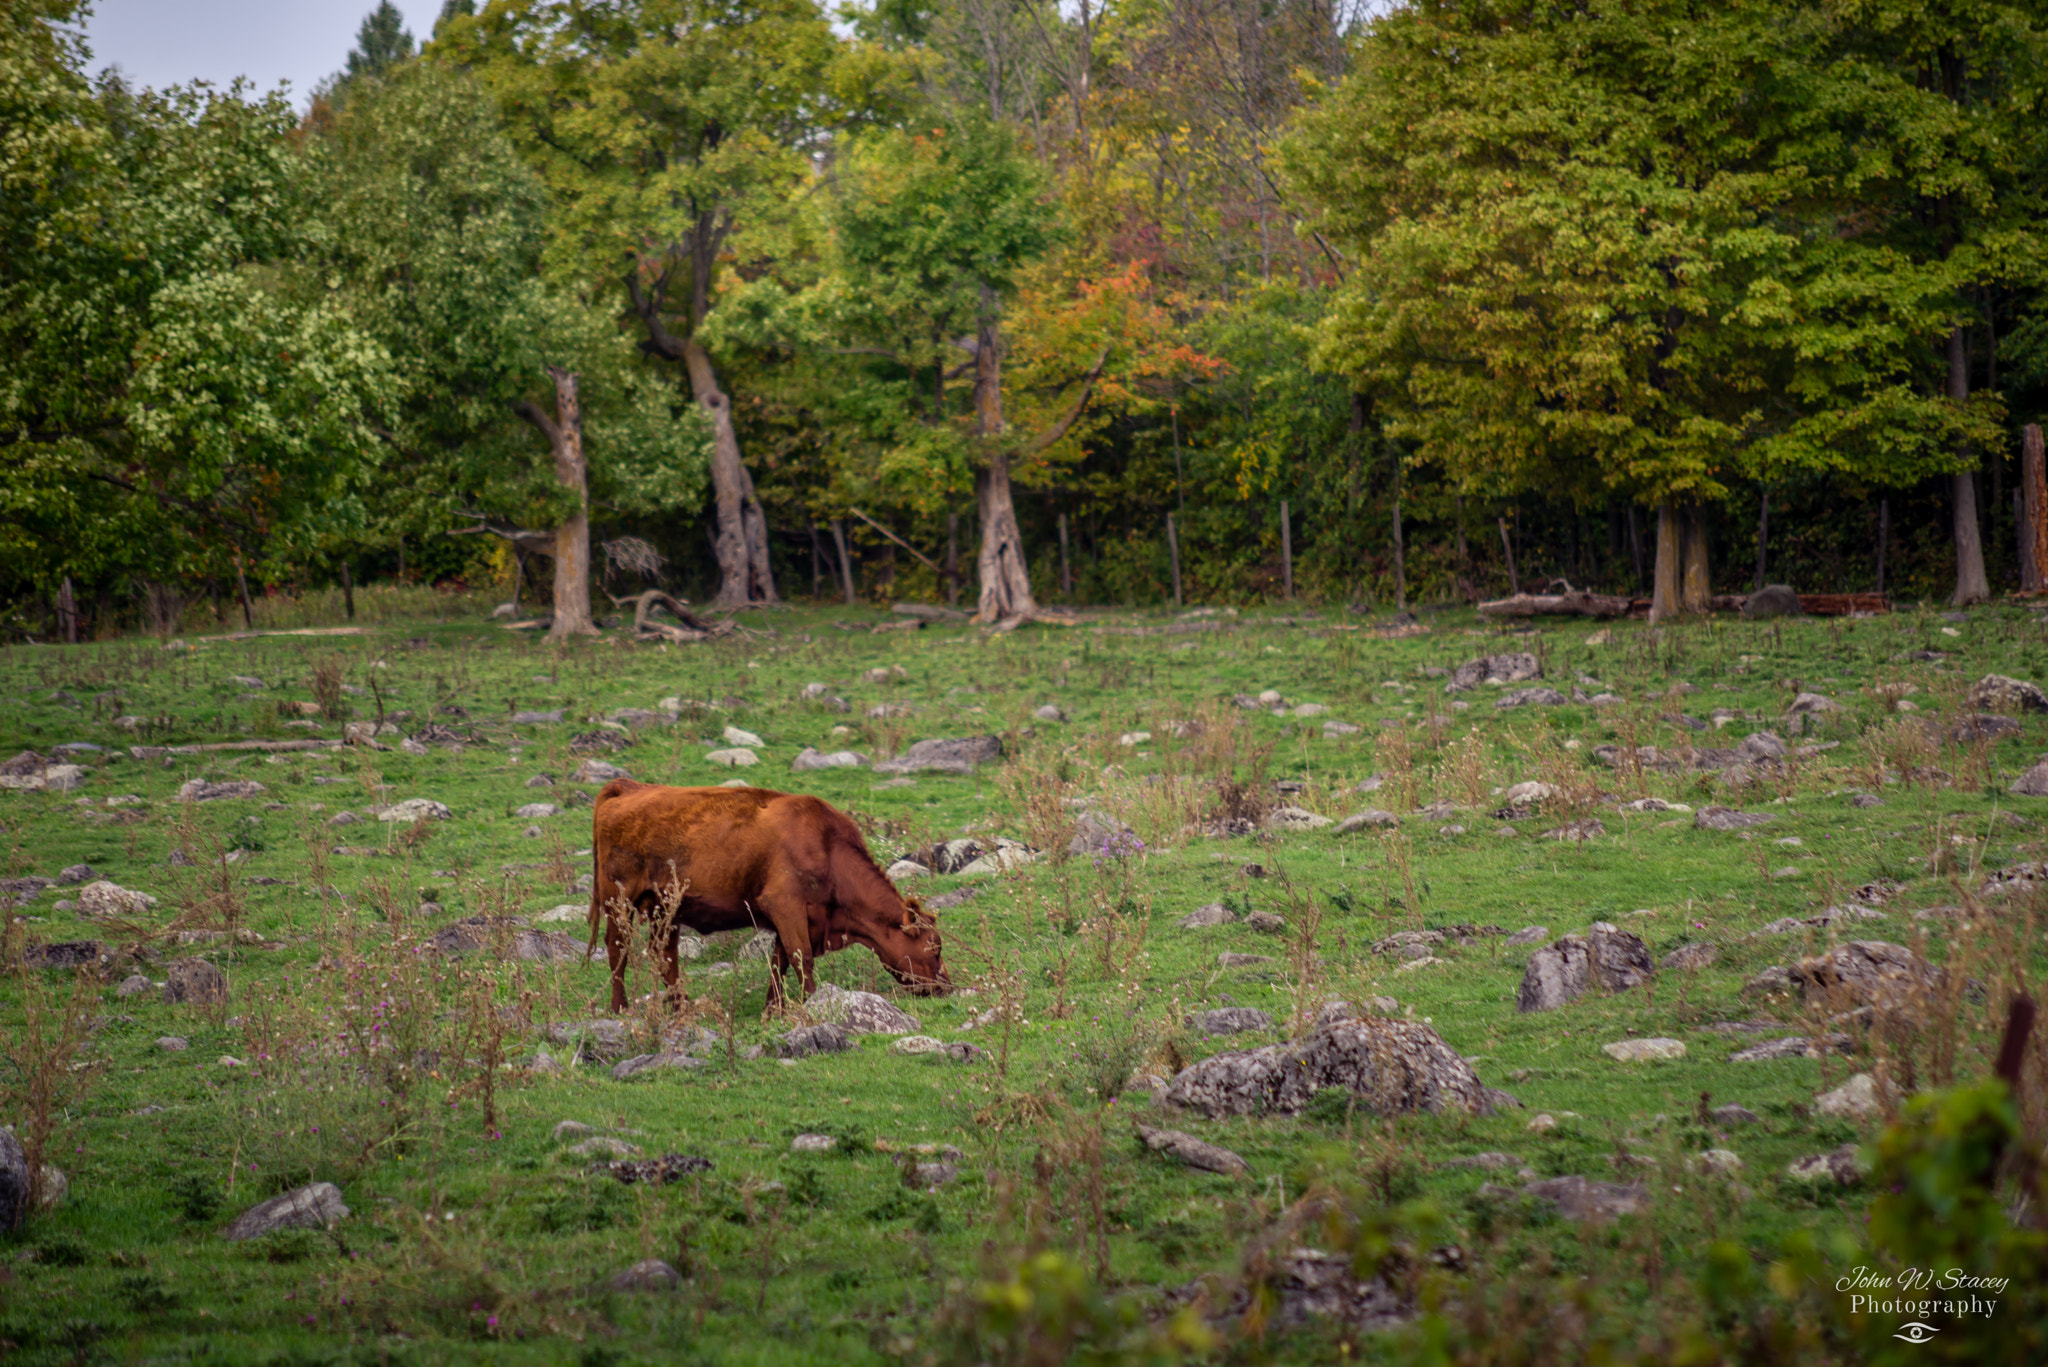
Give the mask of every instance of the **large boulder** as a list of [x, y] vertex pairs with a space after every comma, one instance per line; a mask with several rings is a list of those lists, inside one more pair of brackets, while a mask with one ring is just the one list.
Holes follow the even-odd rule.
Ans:
[[156, 905], [156, 898], [146, 893], [124, 888], [110, 881], [99, 880], [83, 886], [77, 894], [80, 915], [90, 918], [141, 916]]
[[1566, 935], [1532, 953], [1517, 995], [1518, 1013], [1555, 1009], [1583, 994], [1596, 984], [1611, 992], [1625, 991], [1652, 977], [1656, 969], [1647, 946], [1639, 937], [1598, 922], [1585, 936]]
[[289, 1191], [246, 1210], [224, 1231], [223, 1238], [232, 1241], [248, 1240], [289, 1228], [324, 1228], [350, 1215], [339, 1188], [328, 1182], [316, 1182]]
[[1084, 857], [1111, 855], [1136, 834], [1127, 824], [1114, 817], [1095, 811], [1083, 811], [1076, 822], [1075, 833], [1068, 843], [1068, 855]]
[[1498, 654], [1470, 661], [1455, 669], [1447, 686], [1448, 691], [1462, 691], [1488, 682], [1513, 683], [1542, 677], [1542, 668], [1535, 655], [1524, 652]]
[[1180, 1131], [1152, 1128], [1138, 1122], [1135, 1126], [1136, 1135], [1148, 1149], [1165, 1154], [1192, 1168], [1233, 1176], [1249, 1172], [1249, 1166], [1244, 1159], [1232, 1151], [1206, 1142]]
[[167, 967], [162, 999], [168, 1004], [208, 1004], [226, 1002], [229, 990], [226, 977], [218, 968], [206, 960], [194, 957], [175, 960]]
[[915, 743], [900, 756], [875, 763], [873, 770], [878, 773], [905, 774], [920, 771], [971, 774], [975, 765], [1000, 759], [1003, 753], [1001, 738], [993, 734], [963, 738], [922, 740]]
[[1748, 596], [1743, 605], [1742, 614], [1746, 619], [1759, 620], [1801, 616], [1803, 610], [1797, 593], [1788, 585], [1767, 585]]
[[1965, 696], [1964, 705], [1968, 710], [1995, 713], [2048, 712], [2048, 694], [2034, 683], [1991, 673], [1977, 682]]
[[2008, 790], [2015, 795], [2048, 797], [2048, 758], [2044, 758], [2020, 775]]
[[841, 988], [832, 984], [820, 984], [806, 1004], [807, 1009], [820, 1020], [842, 1026], [847, 1034], [916, 1034], [922, 1028], [919, 1018], [905, 1013], [878, 994]]
[[1485, 1088], [1462, 1058], [1429, 1026], [1418, 1021], [1359, 1018], [1323, 1023], [1305, 1041], [1221, 1054], [1190, 1066], [1173, 1079], [1163, 1097], [1164, 1104], [1190, 1109], [1209, 1117], [1248, 1114], [1296, 1114], [1303, 1110], [1319, 1089], [1342, 1087], [1352, 1093], [1361, 1108], [1380, 1115], [1449, 1109], [1484, 1115], [1492, 1111]]
[[1940, 983], [1943, 971], [1902, 946], [1883, 941], [1854, 941], [1836, 946], [1820, 956], [1802, 960], [1788, 970], [1805, 1003], [1838, 1011], [1869, 1005], [1887, 1009], [1903, 1005]]

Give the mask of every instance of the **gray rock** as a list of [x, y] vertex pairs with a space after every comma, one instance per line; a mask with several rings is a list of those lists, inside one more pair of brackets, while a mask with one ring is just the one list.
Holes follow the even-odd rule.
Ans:
[[331, 1183], [316, 1182], [287, 1192], [250, 1208], [237, 1217], [222, 1234], [229, 1241], [244, 1241], [289, 1228], [324, 1228], [350, 1216], [349, 1208], [344, 1204], [341, 1190]]
[[452, 813], [448, 807], [435, 800], [423, 798], [411, 798], [389, 806], [373, 809], [372, 813], [379, 821], [387, 823], [412, 823], [423, 819], [446, 821], [452, 819]]
[[1252, 1008], [1228, 1007], [1203, 1012], [1194, 1017], [1191, 1023], [1198, 1035], [1215, 1036], [1252, 1031], [1271, 1031], [1274, 1027], [1274, 1021], [1267, 1013]]
[[526, 780], [524, 786], [528, 788], [550, 788], [556, 786], [556, 782], [552, 775], [544, 773], [538, 773]]
[[1464, 1156], [1448, 1160], [1439, 1165], [1443, 1168], [1457, 1170], [1478, 1170], [1488, 1172], [1497, 1172], [1507, 1170], [1519, 1170], [1523, 1165], [1522, 1160], [1514, 1155], [1498, 1152], [1487, 1152], [1474, 1155]]
[[1716, 1124], [1724, 1126], [1761, 1123], [1759, 1116], [1739, 1104], [1728, 1104], [1713, 1109], [1709, 1113], [1709, 1118]]
[[207, 802], [226, 799], [239, 799], [260, 796], [267, 791], [261, 783], [246, 780], [221, 782], [211, 782], [200, 779], [192, 779], [182, 784], [177, 795], [179, 800], [189, 802]]
[[551, 1132], [551, 1138], [557, 1142], [580, 1139], [597, 1134], [596, 1127], [580, 1122], [566, 1119], [557, 1123]]
[[1681, 1059], [1686, 1056], [1686, 1047], [1682, 1041], [1665, 1038], [1638, 1038], [1613, 1042], [1602, 1046], [1602, 1052], [1611, 1058], [1623, 1062], [1663, 1061]]
[[1704, 943], [1686, 943], [1673, 950], [1660, 961], [1660, 968], [1667, 970], [1678, 970], [1693, 971], [1713, 965], [1718, 956], [1718, 949], [1715, 945]]
[[1543, 943], [1549, 936], [1548, 928], [1540, 925], [1530, 925], [1508, 936], [1502, 943], [1507, 946], [1518, 946]]
[[1837, 1033], [1821, 1038], [1794, 1036], [1767, 1041], [1741, 1050], [1729, 1056], [1731, 1062], [1771, 1061], [1788, 1058], [1818, 1058], [1829, 1052], [1851, 1054], [1854, 1048], [1852, 1039], [1846, 1034]]
[[225, 1002], [228, 998], [228, 984], [224, 974], [215, 966], [200, 958], [192, 957], [173, 961], [167, 968], [163, 996], [165, 1003], [204, 1004]]
[[843, 1027], [845, 1034], [854, 1035], [866, 1033], [897, 1034], [917, 1033], [921, 1027], [919, 1018], [909, 1015], [876, 993], [848, 990], [826, 983], [820, 985], [806, 1004], [808, 1010], [820, 1020]]
[[1958, 744], [1968, 744], [1984, 741], [1996, 741], [2022, 734], [2024, 728], [2021, 722], [2013, 717], [1984, 713], [1973, 713], [1962, 717], [1946, 731], [1947, 739]]
[[1567, 823], [1544, 833], [1546, 839], [1567, 840], [1577, 843], [1606, 834], [1604, 823], [1594, 818], [1587, 818]]
[[1566, 695], [1546, 686], [1516, 690], [1495, 700], [1496, 710], [1510, 709], [1528, 705], [1559, 706], [1571, 701]]
[[98, 878], [96, 871], [89, 865], [82, 863], [65, 867], [57, 876], [56, 883], [60, 886], [69, 886], [92, 881]]
[[139, 916], [156, 906], [158, 899], [146, 893], [124, 888], [105, 879], [86, 884], [78, 893], [79, 914], [88, 918]]
[[1971, 687], [1964, 700], [1964, 706], [1972, 710], [2005, 714], [2048, 712], [2048, 694], [2033, 683], [1990, 673]]
[[11, 1127], [0, 1127], [0, 1230], [15, 1230], [24, 1222], [29, 1196], [29, 1169], [25, 1153]]
[[183, 1052], [189, 1048], [189, 1043], [185, 1038], [173, 1036], [165, 1036], [157, 1039], [155, 1043], [159, 1049], [168, 1052]]
[[1542, 677], [1542, 669], [1535, 656], [1529, 653], [1506, 653], [1480, 658], [1459, 666], [1454, 670], [1446, 687], [1448, 691], [1458, 691], [1475, 687], [1488, 682], [1511, 683]]
[[565, 708], [546, 711], [525, 710], [515, 712], [511, 718], [512, 724], [527, 725], [549, 725], [558, 724], [563, 721]]
[[623, 767], [593, 758], [585, 758], [571, 774], [570, 781], [578, 783], [606, 783], [618, 779], [631, 777], [630, 773]]
[[2021, 774], [2008, 789], [2014, 795], [2048, 797], [2048, 759], [2043, 759]]
[[645, 1259], [613, 1275], [606, 1283], [608, 1290], [621, 1294], [672, 1292], [679, 1288], [683, 1278], [672, 1265], [660, 1259]]
[[1789, 710], [1790, 716], [1818, 716], [1823, 714], [1839, 712], [1841, 707], [1834, 700], [1825, 695], [1813, 692], [1802, 692], [1797, 694]]
[[1900, 945], [1879, 941], [1853, 941], [1835, 946], [1823, 955], [1801, 961], [1790, 968], [1789, 977], [1799, 988], [1805, 1003], [1834, 1010], [1871, 1005], [1889, 1009], [1907, 1004], [1942, 982], [1943, 972]]
[[1253, 911], [1244, 918], [1244, 923], [1252, 930], [1268, 934], [1284, 934], [1288, 926], [1285, 918], [1267, 911]]
[[1814, 1103], [1815, 1112], [1820, 1115], [1852, 1119], [1869, 1119], [1881, 1115], [1884, 1109], [1884, 1101], [1876, 1081], [1869, 1073], [1856, 1073], [1841, 1086], [1817, 1096]]
[[1733, 831], [1767, 824], [1775, 819], [1772, 814], [1747, 813], [1719, 805], [1711, 805], [1696, 811], [1694, 825], [1696, 829], [1723, 831]]
[[966, 738], [930, 739], [917, 742], [899, 756], [876, 763], [872, 768], [876, 773], [904, 774], [923, 771], [971, 773], [975, 765], [1000, 759], [1003, 753], [1001, 738], [993, 734]]
[[1452, 1109], [1484, 1115], [1490, 1109], [1482, 1085], [1462, 1058], [1429, 1026], [1418, 1021], [1357, 1018], [1322, 1024], [1304, 1041], [1218, 1055], [1183, 1070], [1170, 1084], [1163, 1101], [1209, 1116], [1300, 1112], [1319, 1089], [1341, 1086], [1353, 1093], [1362, 1109], [1381, 1115]]
[[1153, 1128], [1140, 1123], [1135, 1125], [1136, 1134], [1146, 1148], [1172, 1157], [1188, 1167], [1229, 1176], [1249, 1173], [1249, 1165], [1236, 1153], [1179, 1131]]
[[1120, 820], [1094, 811], [1083, 811], [1077, 819], [1075, 835], [1070, 839], [1067, 849], [1069, 855], [1083, 857], [1099, 855], [1119, 837], [1133, 835], [1132, 829]]
[[777, 1050], [780, 1057], [799, 1059], [821, 1053], [843, 1052], [853, 1048], [848, 1031], [837, 1024], [828, 1022], [795, 1029], [785, 1034]]
[[1206, 928], [1237, 922], [1238, 916], [1219, 902], [1213, 902], [1199, 907], [1176, 923], [1180, 929], [1189, 930]]
[[1575, 1222], [1602, 1220], [1645, 1211], [1649, 1208], [1647, 1193], [1643, 1187], [1596, 1181], [1575, 1175], [1526, 1184], [1522, 1189], [1523, 1194], [1555, 1205], [1560, 1216]]
[[664, 1068], [695, 1069], [706, 1066], [706, 1060], [681, 1052], [665, 1051], [625, 1059], [613, 1067], [611, 1074], [615, 1081], [623, 1081]]
[[1866, 1175], [1859, 1160], [1857, 1144], [1847, 1143], [1827, 1154], [1811, 1156], [1795, 1160], [1787, 1168], [1788, 1176], [1795, 1180], [1809, 1183], [1851, 1186], [1860, 1184]]
[[1260, 822], [1261, 827], [1268, 830], [1314, 830], [1333, 825], [1332, 819], [1290, 804], [1277, 807], [1265, 815]]
[[591, 1136], [569, 1146], [564, 1152], [577, 1157], [610, 1159], [614, 1160], [630, 1158], [643, 1152], [640, 1148], [624, 1140], [608, 1136]]
[[1259, 966], [1276, 962], [1274, 957], [1230, 952], [1222, 952], [1217, 957], [1218, 967], [1227, 969]]
[[929, 1191], [952, 1183], [958, 1179], [958, 1168], [956, 1164], [948, 1162], [915, 1163], [910, 1176], [915, 1185]]
[[1766, 758], [1783, 759], [1791, 753], [1790, 748], [1782, 738], [1771, 732], [1757, 732], [1748, 736], [1736, 747], [1738, 755], [1744, 760], [1754, 760]]
[[361, 823], [363, 819], [351, 811], [343, 810], [327, 820], [324, 824], [330, 828], [341, 828]]
[[625, 1056], [632, 1043], [631, 1028], [623, 1021], [606, 1018], [553, 1024], [547, 1029], [548, 1038], [557, 1044], [574, 1046], [576, 1058], [598, 1062], [613, 1062]]
[[561, 808], [551, 803], [530, 803], [517, 808], [513, 814], [515, 818], [526, 819], [548, 818], [558, 814]]
[[116, 989], [116, 996], [124, 998], [131, 997], [151, 990], [154, 985], [146, 975], [134, 974], [123, 979]]
[[1884, 798], [1871, 794], [1860, 793], [1852, 795], [1849, 799], [1849, 804], [1852, 808], [1861, 809], [1867, 809], [1879, 807], [1886, 805]]
[[1586, 936], [1568, 935], [1536, 951], [1529, 960], [1517, 997], [1517, 1010], [1522, 1013], [1554, 1009], [1583, 994], [1595, 983], [1611, 992], [1625, 991], [1650, 978], [1655, 970], [1647, 946], [1636, 936], [1616, 929], [1595, 927]]
[[1397, 826], [1400, 820], [1394, 813], [1380, 809], [1368, 808], [1348, 816], [1338, 823], [1334, 830], [1334, 834], [1348, 834], [1370, 828], [1388, 828]]
[[807, 1133], [795, 1136], [791, 1142], [790, 1151], [797, 1153], [814, 1153], [831, 1151], [839, 1143], [836, 1137], [823, 1134]]
[[1747, 619], [1760, 620], [1801, 616], [1803, 612], [1797, 593], [1787, 585], [1767, 585], [1748, 596], [1742, 609], [1742, 615]]
[[849, 750], [822, 752], [806, 745], [792, 761], [792, 769], [800, 772], [839, 768], [854, 768], [866, 766], [869, 761], [865, 755]]

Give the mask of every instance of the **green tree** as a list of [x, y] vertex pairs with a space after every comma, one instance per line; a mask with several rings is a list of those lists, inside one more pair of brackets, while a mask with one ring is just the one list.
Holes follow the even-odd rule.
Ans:
[[[603, 314], [543, 280], [538, 269], [545, 235], [545, 192], [501, 130], [489, 99], [467, 76], [413, 63], [362, 89], [312, 147], [325, 205], [318, 248], [307, 257], [304, 279], [330, 285], [358, 321], [392, 355], [400, 387], [381, 437], [403, 458], [404, 476], [380, 491], [378, 505], [394, 529], [434, 533], [464, 514], [552, 529], [549, 533], [511, 532], [520, 550], [554, 559], [555, 636], [590, 632], [588, 510], [592, 497], [626, 508], [692, 507], [700, 497], [703, 464], [701, 434], [671, 413], [668, 390]], [[545, 467], [533, 460], [533, 433], [548, 442]]]
[[381, 76], [393, 67], [413, 57], [416, 45], [414, 37], [404, 26], [403, 14], [388, 0], [381, 0], [377, 8], [366, 15], [358, 31], [356, 45], [346, 58], [345, 71], [349, 80]]
[[637, 325], [646, 354], [682, 366], [712, 438], [710, 464], [722, 606], [776, 600], [765, 516], [741, 452], [730, 400], [702, 334], [732, 263], [755, 249], [747, 240], [785, 218], [793, 190], [807, 177], [807, 155], [832, 109], [829, 80], [837, 48], [827, 19], [807, 0], [632, 0], [607, 5], [578, 0], [496, 0], [475, 17], [449, 17], [431, 51], [445, 61], [470, 66], [497, 101], [511, 136], [553, 196], [546, 259], [557, 278], [607, 287]]
[[1324, 324], [1320, 360], [1374, 391], [1391, 427], [1467, 492], [1540, 490], [1585, 504], [1613, 492], [1660, 508], [1653, 617], [1705, 608], [1709, 592], [1702, 513], [1734, 480], [1791, 468], [1846, 468], [1892, 484], [1955, 467], [1957, 447], [1988, 432], [1983, 411], [1950, 404], [1922, 383], [1923, 343], [1942, 323], [1946, 282], [1855, 236], [1866, 153], [1853, 122], [1891, 148], [1910, 136], [1837, 71], [1836, 31], [1822, 11], [1770, 0], [1721, 5], [1665, 0], [1555, 12], [1526, 0], [1467, 5], [1424, 0], [1369, 24], [1352, 73], [1304, 122], [1284, 154], [1291, 180], [1322, 209], [1320, 225], [1358, 263]]

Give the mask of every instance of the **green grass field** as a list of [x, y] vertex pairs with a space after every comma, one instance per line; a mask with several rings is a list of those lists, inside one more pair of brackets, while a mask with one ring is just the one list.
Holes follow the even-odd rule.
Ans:
[[[25, 895], [7, 949], [96, 939], [120, 959], [106, 974], [10, 968], [0, 994], [12, 1123], [77, 991], [91, 1030], [56, 1067], [51, 1160], [68, 1174], [69, 1196], [0, 1241], [0, 1362], [835, 1363], [949, 1360], [973, 1321], [977, 1287], [1045, 1248], [1139, 1307], [1208, 1273], [1227, 1289], [1306, 1191], [1354, 1181], [1379, 1211], [1435, 1210], [1470, 1279], [1603, 1288], [1605, 1310], [1654, 1335], [1695, 1316], [1702, 1256], [1715, 1240], [1767, 1251], [1802, 1229], [1825, 1241], [1860, 1230], [1867, 1194], [1789, 1181], [1787, 1163], [1872, 1134], [1879, 1122], [1816, 1115], [1813, 1097], [1875, 1064], [1922, 1086], [1986, 1074], [2006, 985], [2048, 963], [2022, 897], [1966, 912], [1987, 871], [2041, 857], [2043, 800], [2006, 791], [2048, 746], [2048, 716], [1993, 744], [1930, 739], [1984, 673], [2048, 680], [2048, 635], [2038, 614], [2007, 607], [1845, 622], [1557, 625], [1515, 635], [1448, 611], [1397, 639], [1344, 614], [1096, 615], [1079, 625], [990, 634], [959, 624], [871, 633], [872, 610], [750, 614], [745, 636], [680, 647], [607, 638], [559, 647], [474, 620], [383, 625], [356, 634], [10, 648], [0, 654], [0, 756], [86, 742], [75, 789], [0, 793], [7, 877], [52, 877], [78, 863], [157, 905], [110, 921], [56, 908], [76, 886]], [[919, 880], [920, 895], [980, 889], [939, 913], [957, 996], [895, 999], [933, 1036], [982, 1046], [974, 1061], [899, 1054], [878, 1034], [846, 1053], [779, 1062], [773, 1045], [797, 1021], [765, 1021], [766, 967], [726, 934], [687, 967], [691, 1023], [727, 1034], [698, 1067], [614, 1081], [605, 1062], [529, 1074], [545, 1026], [603, 1014], [604, 966], [424, 952], [437, 929], [476, 913], [530, 917], [586, 899], [588, 807], [524, 819], [514, 809], [598, 789], [571, 777], [587, 754], [663, 784], [749, 783], [818, 795], [856, 816], [881, 863], [962, 834], [1020, 839], [1046, 854], [1004, 874]], [[1323, 1100], [1299, 1117], [1169, 1118], [1126, 1078], [1297, 1034], [1327, 1000], [1390, 997], [1523, 1104], [1488, 1115], [1375, 1116]], [[1759, 971], [1858, 937], [1915, 946], [1984, 986], [1903, 1045], [1853, 1035], [1857, 1057], [1729, 1062], [1758, 1037], [1710, 1027], [1777, 1019], [1788, 1035], [1823, 1028], [1792, 999], [1742, 995]], [[1575, 933], [1604, 920], [1642, 937], [1656, 959], [1687, 942], [1717, 946], [1714, 964], [1525, 1016], [1514, 1001], [1531, 948], [1484, 933], [1420, 966], [1373, 946], [1394, 932], [1462, 925]], [[1616, 772], [1591, 758], [1602, 744], [1729, 746], [1784, 722], [1801, 691], [1835, 700], [1797, 741], [1838, 744], [1737, 790], [1714, 772]], [[1648, 1212], [1585, 1226], [1477, 1193], [1494, 1175], [1449, 1160], [1505, 1151], [1539, 1174], [1642, 1183]], [[1358, 1336], [1330, 1323], [1256, 1325], [1221, 1317], [1209, 1356], [1291, 1362], [1411, 1359], [1411, 1330]], [[1007, 757], [969, 777], [790, 770], [801, 746], [890, 756], [919, 738], [1001, 734]], [[457, 732], [463, 745], [182, 753], [137, 748], [342, 737], [340, 716], [301, 717], [323, 665], [347, 685], [326, 711]], [[1549, 685], [1623, 701], [1495, 709], [1495, 687], [1446, 694], [1443, 670], [1501, 650], [1538, 653]], [[220, 1232], [245, 1206], [314, 1179], [339, 1183], [353, 1214], [334, 1227], [229, 1243]], [[667, 1185], [621, 1184], [553, 1134], [571, 1120], [641, 1149], [705, 1156], [713, 1168]], [[1397, 827], [1208, 838], [1203, 822], [1284, 802], [1336, 819], [1370, 806], [1400, 813]], [[114, 985], [192, 955], [225, 970], [227, 1003], [177, 1006]], [[1132, 1119], [1184, 1129], [1244, 1157], [1248, 1179], [1187, 1170], [1135, 1141]], [[1882, 878], [1904, 884], [1870, 923], [1756, 935]], [[369, 1077], [330, 1048], [374, 1016], [416, 1066]], [[1083, 808], [1132, 827], [1141, 853], [1066, 856]], [[1751, 832], [1696, 830], [1689, 812], [1619, 810], [1639, 797], [1772, 814]], [[420, 797], [446, 804], [451, 820], [329, 826], [338, 813]], [[875, 957], [857, 948], [822, 960], [820, 979], [893, 995]], [[1275, 1031], [1202, 1038], [1190, 1018], [1222, 1005], [1267, 1011]], [[1212, 901], [1284, 917], [1284, 931], [1176, 925]], [[905, 1182], [916, 1145], [956, 1147], [958, 1178], [932, 1192]], [[1600, 1046], [1636, 1035], [1683, 1040], [1683, 1060], [1620, 1064]], [[671, 1292], [610, 1291], [610, 1276], [649, 1257], [684, 1273]], [[731, 772], [705, 761], [731, 725], [762, 737], [758, 766]], [[1533, 779], [1556, 794], [1523, 819], [1497, 820], [1498, 790]], [[181, 804], [190, 779], [260, 782], [253, 797]], [[606, 732], [596, 720], [681, 699], [675, 721]], [[1738, 1153], [1734, 1175], [1697, 1172], [1704, 1148]], [[1701, 1117], [1733, 1102], [1760, 1120], [1723, 1129]], [[838, 1136], [833, 1153], [792, 1153], [799, 1132]], [[1580, 841], [1545, 834], [1587, 817], [1605, 829]], [[1231, 701], [1271, 688], [1287, 715]], [[515, 712], [561, 710], [560, 724], [512, 724]], [[815, 680], [851, 707], [799, 700]], [[593, 731], [629, 744], [575, 749]], [[1499, 1332], [1547, 1335], [1535, 1316]], [[1223, 969], [1225, 951], [1269, 961]]]

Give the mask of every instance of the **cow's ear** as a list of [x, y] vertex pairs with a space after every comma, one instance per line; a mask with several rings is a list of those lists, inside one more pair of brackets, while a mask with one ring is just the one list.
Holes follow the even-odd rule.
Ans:
[[927, 914], [920, 899], [913, 895], [903, 897], [904, 909], [904, 918], [901, 929], [910, 931], [915, 929], [919, 918]]

